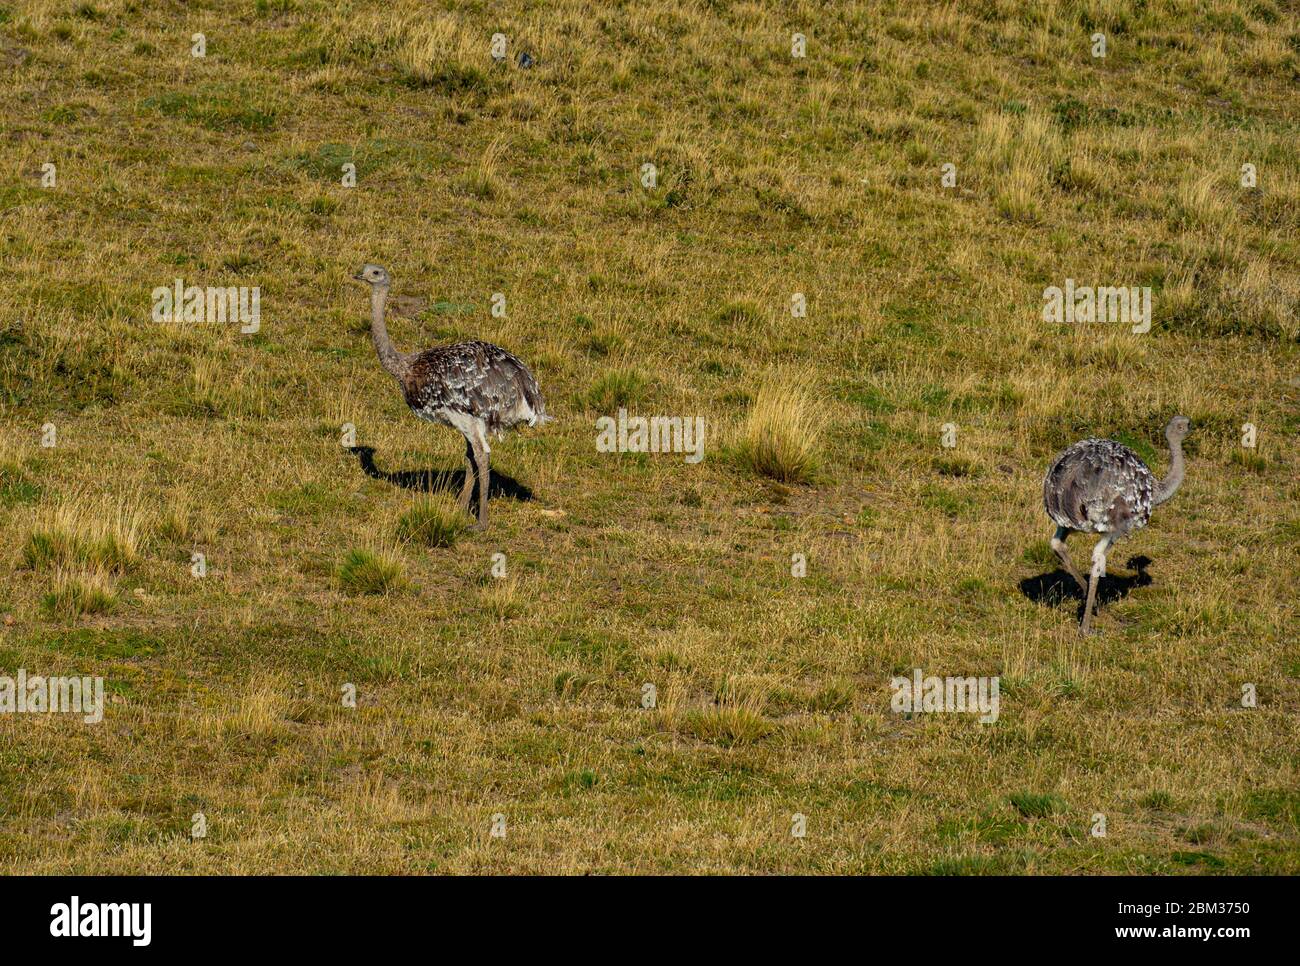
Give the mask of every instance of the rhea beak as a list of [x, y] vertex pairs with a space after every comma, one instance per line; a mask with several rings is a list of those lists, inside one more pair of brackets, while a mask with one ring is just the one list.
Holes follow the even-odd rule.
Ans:
[[365, 280], [362, 274], [359, 272], [351, 276], [351, 279], [364, 282]]

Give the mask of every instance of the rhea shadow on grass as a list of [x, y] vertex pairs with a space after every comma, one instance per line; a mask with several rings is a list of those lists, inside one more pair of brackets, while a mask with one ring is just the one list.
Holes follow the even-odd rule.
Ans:
[[[465, 470], [408, 469], [387, 471], [379, 468], [374, 461], [375, 449], [369, 446], [354, 446], [349, 449], [358, 458], [362, 471], [371, 478], [387, 482], [403, 489], [426, 492], [449, 491], [453, 493], [459, 492], [465, 481]], [[511, 477], [491, 468], [489, 482], [489, 497], [505, 497], [522, 501], [533, 500], [533, 493], [530, 488]]]
[[[1059, 568], [1051, 572], [1022, 580], [1019, 585], [1022, 594], [1034, 602], [1048, 606], [1056, 606], [1067, 601], [1078, 603], [1081, 618], [1086, 589], [1080, 589], [1072, 577], [1064, 569]], [[1099, 583], [1097, 590], [1097, 606], [1112, 603], [1125, 597], [1135, 588], [1149, 586], [1153, 580], [1146, 570], [1152, 561], [1148, 558], [1140, 555], [1128, 559], [1124, 565], [1135, 573], [1125, 576], [1106, 574]], [[1087, 570], [1082, 572], [1087, 578]]]

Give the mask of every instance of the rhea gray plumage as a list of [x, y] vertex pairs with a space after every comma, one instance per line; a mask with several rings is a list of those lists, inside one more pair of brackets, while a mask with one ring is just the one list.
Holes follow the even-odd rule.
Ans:
[[478, 528], [487, 526], [487, 502], [490, 473], [488, 434], [500, 435], [523, 422], [530, 426], [549, 420], [538, 384], [526, 365], [511, 353], [489, 342], [469, 341], [406, 354], [396, 349], [386, 331], [385, 309], [390, 283], [387, 271], [378, 265], [367, 264], [353, 278], [371, 285], [371, 337], [382, 365], [398, 382], [408, 407], [420, 418], [447, 425], [461, 432], [466, 438], [466, 476], [459, 498], [461, 509], [468, 511], [476, 476], [478, 481]]
[[1044, 502], [1048, 515], [1059, 525], [1075, 531], [1122, 534], [1143, 526], [1149, 521], [1156, 481], [1151, 471], [1131, 449], [1115, 441], [1106, 439], [1088, 439], [1071, 445], [1053, 464], [1044, 481]]
[[[1175, 416], [1164, 430], [1171, 452], [1169, 474], [1160, 482], [1133, 450], [1111, 439], [1089, 439], [1073, 444], [1056, 459], [1045, 476], [1043, 490], [1045, 510], [1058, 528], [1050, 543], [1063, 565], [1087, 596], [1080, 631], [1088, 633], [1097, 584], [1105, 572], [1106, 553], [1113, 542], [1147, 525], [1153, 508], [1169, 499], [1180, 486], [1184, 475], [1182, 441], [1191, 427], [1186, 416]], [[1086, 584], [1069, 557], [1065, 540], [1074, 531], [1102, 534], [1093, 551], [1090, 578]]]

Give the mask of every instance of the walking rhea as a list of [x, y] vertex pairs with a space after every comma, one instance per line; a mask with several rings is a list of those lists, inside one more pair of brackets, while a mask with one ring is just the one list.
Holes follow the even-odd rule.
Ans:
[[537, 382], [525, 364], [508, 351], [485, 341], [470, 341], [408, 353], [398, 351], [387, 333], [384, 313], [391, 280], [383, 267], [367, 263], [353, 278], [371, 286], [371, 337], [384, 369], [397, 380], [407, 405], [418, 418], [453, 427], [466, 438], [466, 477], [457, 502], [468, 513], [475, 477], [478, 482], [478, 521], [474, 529], [485, 529], [488, 522], [487, 502], [490, 475], [488, 433], [500, 435], [523, 422], [530, 426], [550, 420]]
[[[1045, 511], [1058, 526], [1050, 544], [1066, 569], [1087, 596], [1080, 631], [1088, 634], [1098, 582], [1105, 575], [1107, 551], [1115, 541], [1147, 525], [1152, 508], [1169, 500], [1185, 478], [1182, 441], [1190, 429], [1190, 419], [1178, 414], [1166, 425], [1165, 436], [1171, 450], [1168, 475], [1158, 482], [1152, 472], [1131, 449], [1113, 440], [1089, 439], [1073, 444], [1058, 457], [1046, 474], [1043, 487]], [[1070, 560], [1065, 541], [1074, 531], [1102, 534], [1093, 550], [1090, 577], [1087, 585]]]

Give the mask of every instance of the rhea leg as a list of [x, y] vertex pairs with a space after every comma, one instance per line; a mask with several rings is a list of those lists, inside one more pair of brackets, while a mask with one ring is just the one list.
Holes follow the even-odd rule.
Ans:
[[488, 524], [488, 495], [490, 476], [490, 458], [489, 451], [484, 445], [477, 456], [477, 462], [481, 469], [478, 476], [479, 502], [478, 523], [482, 528], [486, 528]]
[[469, 437], [466, 437], [466, 449], [465, 460], [466, 464], [464, 481], [458, 497], [458, 505], [462, 511], [468, 513], [470, 509], [470, 501], [473, 491], [476, 472], [473, 445]]
[[1113, 537], [1109, 535], [1103, 535], [1092, 551], [1092, 563], [1087, 598], [1080, 630], [1084, 634], [1089, 633], [1092, 611], [1098, 583], [1105, 574], [1106, 570], [1106, 554]]
[[487, 442], [485, 428], [480, 424], [473, 440], [473, 456], [477, 471], [479, 496], [478, 505], [478, 518], [475, 529], [486, 529], [488, 522], [488, 493], [490, 477], [490, 449]]
[[1051, 540], [1051, 546], [1066, 570], [1075, 581], [1082, 593], [1086, 591], [1085, 581], [1074, 565], [1069, 555], [1066, 545], [1066, 541], [1071, 531], [1068, 527], [1058, 527], [1055, 534]]

